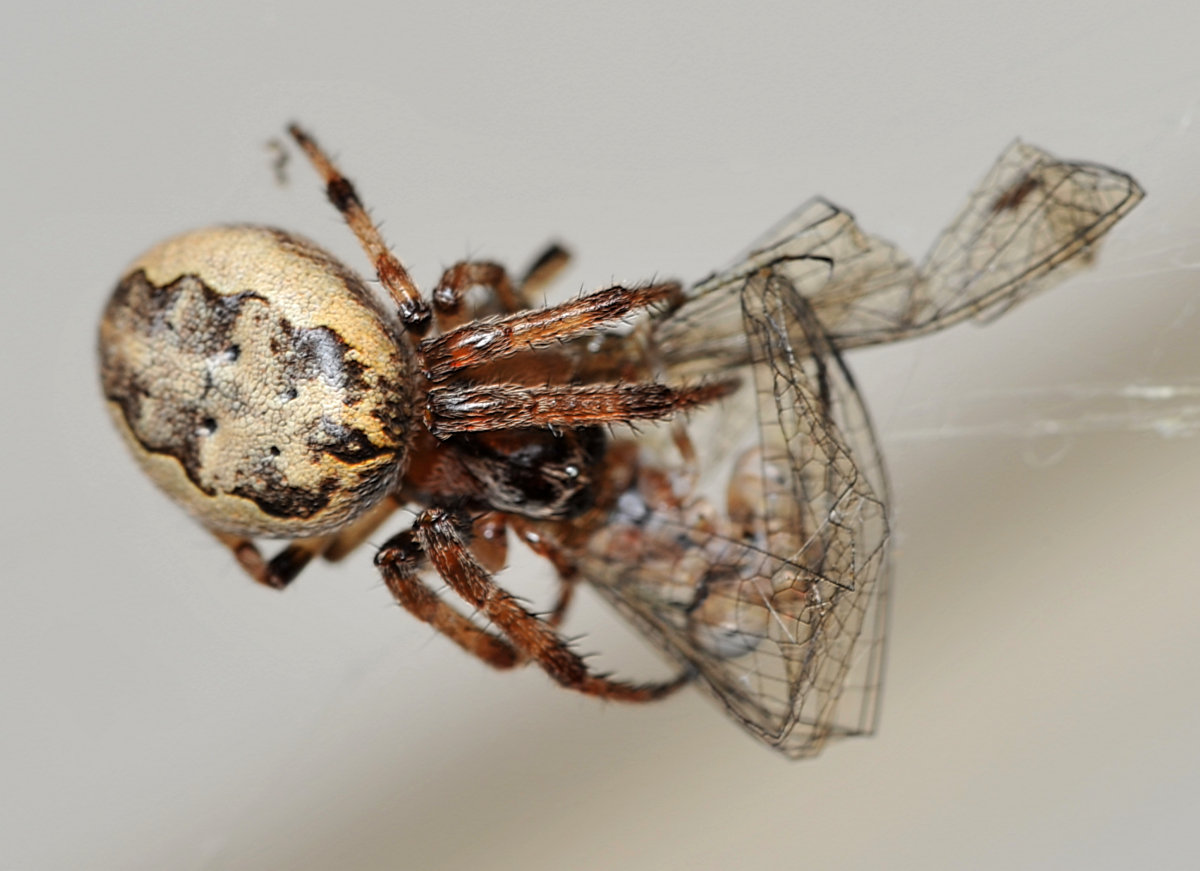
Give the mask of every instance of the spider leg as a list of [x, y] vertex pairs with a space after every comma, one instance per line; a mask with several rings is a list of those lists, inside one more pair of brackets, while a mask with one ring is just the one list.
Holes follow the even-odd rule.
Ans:
[[504, 317], [483, 319], [421, 342], [418, 351], [426, 377], [434, 382], [444, 381], [457, 371], [483, 363], [489, 363], [521, 352], [578, 337], [619, 321], [638, 310], [660, 302], [668, 302], [681, 294], [679, 283], [669, 282], [631, 288], [614, 286], [547, 308], [523, 310]]
[[[340, 561], [366, 541], [400, 506], [394, 498], [390, 497], [335, 534], [293, 541], [279, 551], [274, 557], [267, 559], [251, 538], [214, 531], [214, 536], [230, 549], [240, 566], [258, 583], [279, 590], [285, 589], [315, 557], [319, 557], [332, 562]], [[491, 570], [497, 570], [504, 565], [507, 557], [506, 516], [499, 512], [490, 512], [482, 515], [475, 521], [471, 539], [471, 549], [480, 562]]]
[[519, 294], [527, 301], [531, 295], [541, 291], [556, 278], [569, 263], [570, 253], [566, 248], [558, 243], [554, 242], [549, 244], [527, 269], [519, 283]]
[[473, 521], [469, 544], [471, 552], [487, 571], [496, 572], [506, 566], [508, 553], [507, 517], [503, 512], [491, 511], [478, 516]]
[[558, 598], [552, 610], [543, 618], [547, 624], [554, 628], [560, 626], [573, 599], [579, 577], [577, 568], [564, 549], [549, 538], [541, 534], [529, 520], [518, 515], [513, 515], [511, 524], [514, 531], [532, 552], [545, 559], [555, 568], [560, 582]]
[[376, 506], [336, 533], [329, 545], [321, 554], [323, 558], [332, 562], [340, 561], [356, 549], [364, 542], [400, 507], [400, 503], [392, 496], [387, 496]]
[[[488, 261], [463, 260], [446, 269], [431, 295], [437, 324], [440, 332], [445, 333], [477, 318], [497, 314], [511, 314], [531, 307], [530, 294], [537, 293], [552, 281], [569, 262], [570, 253], [558, 243], [551, 243], [533, 262], [518, 282], [514, 283], [500, 264]], [[462, 304], [467, 292], [478, 286], [489, 291], [489, 296], [471, 311], [466, 311]]]
[[570, 606], [574, 599], [574, 595], [578, 585], [578, 575], [566, 576], [560, 575], [559, 595], [552, 610], [545, 616], [544, 620], [550, 627], [557, 629], [562, 623]]
[[215, 537], [229, 549], [239, 564], [253, 580], [265, 586], [280, 590], [284, 589], [318, 556], [331, 561], [341, 560], [365, 541], [398, 506], [389, 498], [347, 527], [332, 535], [297, 540], [290, 543], [268, 560], [251, 538], [226, 533], [214, 532]]
[[405, 531], [393, 537], [377, 553], [375, 561], [389, 590], [402, 606], [419, 619], [428, 624], [465, 650], [497, 669], [511, 668], [521, 662], [522, 658], [516, 649], [506, 640], [492, 635], [455, 610], [419, 579], [418, 574], [423, 554], [421, 546], [415, 539], [411, 531]]
[[331, 536], [302, 539], [290, 543], [268, 561], [252, 540], [246, 537], [214, 531], [214, 536], [230, 550], [239, 564], [253, 580], [265, 586], [281, 590], [287, 587], [314, 558], [324, 552], [332, 540]]
[[329, 157], [313, 138], [295, 124], [287, 127], [290, 134], [309, 159], [325, 183], [328, 199], [341, 213], [375, 267], [380, 280], [398, 306], [400, 320], [408, 331], [419, 336], [427, 331], [431, 321], [431, 311], [429, 305], [422, 297], [406, 269], [385, 243], [378, 229], [367, 213], [352, 183], [337, 168]]
[[[552, 281], [569, 262], [570, 253], [558, 243], [552, 243], [535, 259], [517, 284], [513, 282], [500, 264], [488, 261], [463, 260], [446, 269], [431, 295], [438, 328], [444, 333], [476, 318], [496, 313], [507, 314], [530, 308], [530, 294], [536, 293]], [[462, 303], [468, 291], [477, 286], [488, 290], [490, 299], [485, 301], [472, 312], [464, 311]]]
[[526, 386], [517, 384], [506, 384], [436, 388], [427, 393], [426, 424], [432, 434], [440, 439], [457, 432], [501, 430], [531, 427], [581, 427], [665, 418], [728, 395], [739, 383], [735, 380], [722, 380], [690, 386], [673, 387], [657, 383]]
[[[464, 310], [463, 302], [468, 291], [476, 287], [487, 288], [501, 312], [512, 313], [527, 307], [527, 303], [514, 286], [505, 269], [500, 264], [488, 261], [467, 261], [459, 261], [445, 271], [431, 294], [435, 315], [439, 329], [444, 332], [462, 325], [478, 316], [474, 313]], [[487, 313], [488, 303], [484, 302], [483, 313]]]
[[637, 685], [614, 680], [590, 672], [581, 657], [544, 621], [522, 608], [514, 598], [495, 583], [491, 576], [471, 554], [462, 535], [463, 519], [449, 512], [431, 507], [422, 513], [413, 528], [416, 541], [432, 565], [456, 593], [479, 610], [502, 631], [520, 653], [535, 661], [556, 681], [565, 687], [587, 694], [620, 701], [642, 702], [656, 700], [679, 688], [691, 677], [685, 674], [671, 681]]
[[251, 538], [227, 533], [213, 532], [214, 536], [230, 550], [239, 564], [256, 582], [275, 589], [285, 589], [314, 558], [318, 556], [330, 561], [340, 561], [363, 543], [399, 506], [396, 500], [389, 496], [349, 525], [330, 535], [293, 541], [268, 560]]

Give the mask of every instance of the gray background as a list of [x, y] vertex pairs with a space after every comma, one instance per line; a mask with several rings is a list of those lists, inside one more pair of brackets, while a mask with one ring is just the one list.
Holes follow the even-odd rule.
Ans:
[[[1197, 524], [1200, 520], [1200, 444], [1193, 435], [1200, 367], [1196, 286], [1200, 224], [1200, 8], [1192, 1], [1082, 4], [1061, 0], [972, 4], [918, 0], [909, 3], [607, 4], [601, 10], [547, 3], [465, 4], [103, 4], [103, 9], [23, 3], [7, 11], [0, 43], [6, 313], [3, 319], [4, 593], [0, 632], [0, 868], [456, 868], [1195, 867], [1200, 750]], [[364, 554], [347, 566], [314, 568], [285, 596], [254, 588], [223, 553], [139, 476], [104, 418], [92, 363], [96, 315], [123, 264], [156, 239], [196, 225], [237, 219], [276, 223], [312, 235], [361, 268], [357, 247], [298, 160], [287, 188], [275, 185], [266, 144], [290, 118], [302, 119], [339, 155], [420, 283], [467, 253], [521, 264], [554, 235], [578, 252], [563, 292], [659, 274], [694, 279], [723, 263], [801, 200], [820, 192], [851, 208], [866, 227], [921, 253], [1001, 148], [1018, 134], [1063, 155], [1109, 163], [1137, 174], [1151, 196], [1113, 235], [1095, 270], [981, 329], [973, 326], [851, 359], [876, 418], [895, 485], [898, 566], [892, 648], [881, 733], [794, 765], [759, 748], [694, 691], [644, 710], [601, 704], [556, 689], [537, 671], [496, 676], [393, 607]], [[570, 625], [604, 666], [646, 676], [665, 673], [656, 656], [588, 596]], [[544, 596], [549, 572], [523, 560], [503, 580]]]

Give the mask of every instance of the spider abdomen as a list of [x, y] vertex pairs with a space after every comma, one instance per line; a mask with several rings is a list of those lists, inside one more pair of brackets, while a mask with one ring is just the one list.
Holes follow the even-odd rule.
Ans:
[[380, 500], [406, 468], [414, 417], [413, 360], [396, 326], [359, 277], [313, 243], [283, 231], [257, 226], [228, 226], [195, 231], [161, 243], [134, 262], [114, 290], [102, 317], [99, 346], [102, 383], [109, 407], [131, 450], [155, 483], [210, 529], [242, 535], [296, 538], [334, 531]]

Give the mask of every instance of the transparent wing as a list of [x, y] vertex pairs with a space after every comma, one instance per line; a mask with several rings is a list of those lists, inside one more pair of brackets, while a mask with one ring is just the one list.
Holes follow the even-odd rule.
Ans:
[[828, 325], [839, 348], [902, 338], [939, 329], [968, 317], [995, 317], [1024, 298], [1092, 263], [1097, 242], [1145, 196], [1131, 176], [1096, 164], [1060, 161], [1041, 149], [1016, 141], [1004, 152], [952, 223], [943, 231], [926, 258], [908, 302], [895, 308], [885, 322], [874, 323], [858, 316]]
[[877, 446], [854, 385], [790, 276], [764, 268], [742, 282], [740, 322], [750, 361], [742, 396], [750, 417], [722, 408], [719, 415], [746, 436], [728, 471], [723, 499], [703, 496], [689, 486], [664, 487], [666, 460], [643, 445], [642, 465], [578, 564], [583, 574], [622, 612], [673, 657], [694, 669], [700, 682], [754, 735], [792, 757], [812, 755], [829, 739], [873, 730], [881, 678], [887, 594], [885, 481]]
[[733, 316], [742, 285], [753, 272], [766, 267], [789, 280], [810, 302], [827, 335], [839, 350], [902, 339], [941, 329], [966, 318], [997, 315], [1029, 295], [1089, 264], [1100, 239], [1143, 198], [1143, 192], [1131, 176], [1099, 165], [1062, 161], [1031, 145], [1015, 142], [1003, 153], [951, 224], [942, 232], [920, 269], [888, 242], [862, 232], [850, 214], [823, 200], [811, 201], [767, 235], [743, 261], [693, 287], [685, 304], [655, 325], [655, 341], [666, 363], [685, 372], [703, 368], [705, 359], [736, 367], [746, 355], [740, 320]]

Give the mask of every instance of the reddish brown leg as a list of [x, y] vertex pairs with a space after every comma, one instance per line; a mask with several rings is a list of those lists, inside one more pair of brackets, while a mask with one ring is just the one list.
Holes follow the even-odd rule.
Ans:
[[334, 536], [328, 547], [321, 555], [325, 559], [334, 562], [339, 561], [354, 551], [365, 541], [399, 508], [399, 504], [393, 497], [389, 496], [376, 506], [342, 529]]
[[551, 243], [528, 268], [520, 281], [519, 288], [520, 295], [525, 301], [529, 300], [531, 295], [540, 292], [558, 276], [570, 261], [570, 253], [566, 248], [557, 243]]
[[230, 549], [238, 563], [256, 582], [275, 589], [285, 589], [317, 555], [331, 561], [342, 559], [360, 545], [399, 505], [389, 497], [335, 535], [297, 540], [287, 545], [271, 559], [267, 560], [251, 539], [226, 533], [214, 532], [214, 536]]
[[[330, 536], [297, 540], [289, 544], [268, 560], [250, 538], [214, 532], [214, 536], [230, 549], [238, 563], [256, 582], [275, 589], [285, 589], [316, 556], [334, 562], [341, 560], [359, 547], [399, 506], [395, 500], [389, 497], [347, 527]], [[493, 512], [480, 516], [475, 522], [471, 542], [472, 551], [489, 570], [497, 571], [504, 566], [507, 555], [506, 523], [503, 514]]]
[[459, 370], [504, 358], [520, 352], [587, 334], [620, 320], [639, 309], [676, 297], [682, 292], [679, 284], [671, 282], [635, 288], [612, 287], [548, 308], [525, 310], [508, 316], [465, 325], [442, 335], [422, 341], [417, 348], [426, 377], [433, 382], [443, 381]]
[[561, 625], [574, 598], [574, 594], [577, 588], [577, 576], [560, 576], [559, 596], [552, 610], [544, 619], [549, 626], [556, 629]]
[[509, 669], [522, 660], [516, 649], [504, 639], [493, 636], [446, 603], [432, 590], [420, 581], [417, 574], [420, 567], [422, 552], [410, 531], [392, 537], [374, 558], [388, 588], [399, 603], [420, 620], [430, 625], [465, 650], [497, 669]]
[[442, 577], [458, 595], [477, 608], [502, 631], [518, 651], [536, 661], [555, 680], [562, 685], [586, 694], [617, 700], [642, 702], [659, 699], [687, 682], [687, 674], [668, 682], [638, 685], [613, 680], [590, 673], [585, 663], [549, 625], [521, 607], [514, 598], [495, 583], [488, 573], [472, 556], [465, 543], [462, 532], [463, 520], [439, 509], [427, 509], [418, 519], [413, 532], [426, 556]]
[[415, 284], [398, 258], [389, 250], [378, 229], [368, 215], [353, 185], [337, 168], [313, 138], [294, 123], [287, 130], [310, 160], [325, 183], [328, 199], [341, 213], [375, 267], [380, 280], [398, 306], [400, 319], [405, 328], [416, 335], [422, 335], [428, 330], [431, 320], [430, 306], [421, 296]]
[[302, 539], [291, 543], [268, 561], [251, 539], [226, 533], [214, 532], [215, 537], [229, 548], [241, 566], [256, 582], [272, 588], [282, 590], [295, 579], [314, 557], [320, 555], [332, 540], [328, 537]]
[[[438, 330], [445, 333], [479, 317], [501, 314], [511, 314], [531, 307], [529, 294], [537, 292], [551, 282], [569, 262], [569, 253], [559, 244], [551, 244], [532, 264], [518, 283], [514, 285], [504, 268], [499, 264], [487, 261], [460, 261], [445, 271], [431, 294]], [[489, 291], [487, 298], [469, 312], [463, 304], [466, 294], [476, 286]]]
[[736, 379], [692, 386], [675, 387], [654, 383], [624, 384], [523, 386], [514, 384], [437, 388], [427, 393], [426, 426], [437, 438], [444, 438], [456, 432], [487, 431], [534, 427], [580, 427], [664, 418], [728, 395], [738, 385]]
[[559, 596], [551, 612], [542, 619], [554, 629], [560, 626], [573, 599], [578, 579], [578, 570], [574, 563], [559, 546], [544, 536], [527, 519], [514, 515], [512, 521], [512, 527], [516, 533], [534, 553], [546, 559], [555, 569], [560, 581]]
[[508, 544], [506, 515], [499, 512], [489, 512], [475, 518], [469, 544], [471, 551], [483, 567], [490, 572], [500, 571], [507, 564]]
[[520, 297], [503, 267], [497, 263], [485, 261], [461, 261], [445, 271], [431, 295], [435, 314], [439, 328], [444, 332], [459, 326], [475, 317], [463, 304], [466, 294], [475, 287], [486, 288], [504, 313], [513, 313], [526, 307], [525, 301]]

